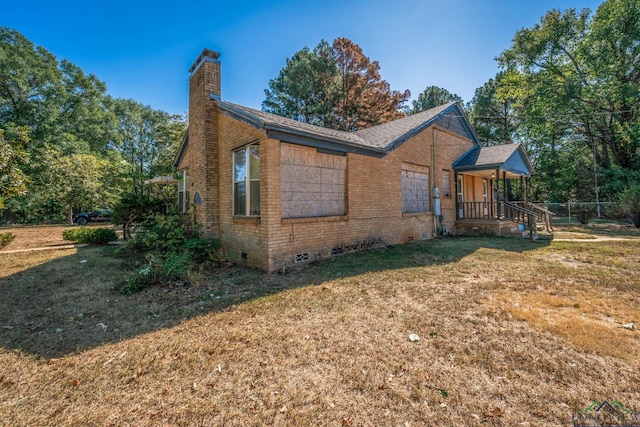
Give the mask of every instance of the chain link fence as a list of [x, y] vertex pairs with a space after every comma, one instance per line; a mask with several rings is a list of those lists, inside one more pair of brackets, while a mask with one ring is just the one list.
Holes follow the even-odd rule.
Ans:
[[556, 215], [554, 221], [558, 219], [569, 221], [577, 221], [585, 223], [592, 219], [607, 219], [629, 221], [628, 215], [624, 206], [617, 202], [581, 202], [569, 201], [564, 203], [537, 203]]

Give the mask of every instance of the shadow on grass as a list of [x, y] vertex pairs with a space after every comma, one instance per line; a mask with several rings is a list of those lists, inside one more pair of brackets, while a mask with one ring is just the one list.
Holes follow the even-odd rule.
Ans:
[[[156, 286], [132, 295], [121, 295], [119, 291], [127, 275], [125, 259], [114, 255], [112, 248], [97, 247], [83, 248], [70, 255], [62, 256], [0, 279], [0, 346], [7, 350], [15, 350], [45, 358], [54, 358], [119, 341], [171, 326], [201, 315], [224, 310], [236, 304], [295, 288], [319, 284], [332, 279], [354, 277], [366, 273], [421, 267], [455, 262], [481, 248], [524, 253], [548, 245], [550, 241], [536, 241], [484, 237], [480, 238], [452, 238], [413, 243], [341, 256], [329, 261], [318, 262], [302, 270], [276, 274], [268, 274], [237, 266], [226, 268], [221, 276], [219, 271], [201, 272], [189, 286]], [[0, 262], [25, 262], [23, 257], [34, 256], [29, 253], [21, 253]]]

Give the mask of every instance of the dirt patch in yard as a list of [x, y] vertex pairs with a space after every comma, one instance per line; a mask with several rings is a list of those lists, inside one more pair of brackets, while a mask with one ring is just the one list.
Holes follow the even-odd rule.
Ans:
[[[57, 247], [66, 246], [73, 243], [63, 239], [62, 234], [65, 229], [76, 227], [72, 225], [65, 225], [28, 226], [22, 226], [0, 227], [0, 233], [11, 232], [17, 237], [8, 245], [0, 250], [0, 253], [5, 252], [28, 249], [45, 248], [49, 247], [53, 249]], [[95, 225], [95, 227], [105, 227], [105, 225]]]
[[70, 243], [62, 238], [62, 234], [63, 230], [73, 227], [68, 225], [57, 225], [53, 226], [22, 226], [4, 227], [0, 228], [0, 233], [11, 232], [17, 237], [1, 251], [28, 249], [43, 247], [52, 247], [66, 245]]

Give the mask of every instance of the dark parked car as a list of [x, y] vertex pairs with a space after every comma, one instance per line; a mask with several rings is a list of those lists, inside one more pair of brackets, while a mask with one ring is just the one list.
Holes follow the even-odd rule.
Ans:
[[111, 209], [102, 209], [91, 212], [85, 213], [81, 213], [77, 214], [75, 218], [75, 222], [79, 225], [85, 225], [91, 222], [109, 222], [111, 214]]

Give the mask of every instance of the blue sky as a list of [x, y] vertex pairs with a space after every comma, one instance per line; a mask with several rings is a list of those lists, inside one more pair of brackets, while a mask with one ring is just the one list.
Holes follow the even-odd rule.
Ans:
[[518, 29], [535, 25], [548, 10], [587, 7], [594, 11], [602, 1], [584, 0], [393, 0], [326, 0], [322, 1], [286, 0], [262, 1], [236, 0], [168, 2], [160, 1], [114, 0], [106, 2], [70, 0], [63, 2], [37, 0], [28, 2], [10, 1], [1, 8], [0, 25], [17, 30], [37, 45], [41, 45], [59, 58], [66, 58], [106, 83], [109, 93], [116, 97], [130, 98], [157, 109], [179, 114], [187, 112], [188, 69], [204, 47], [221, 52], [222, 74], [222, 99], [259, 109], [270, 79], [276, 77], [288, 58], [305, 46], [314, 48], [322, 38], [330, 42], [339, 37], [346, 37], [358, 44], [370, 59], [379, 61], [381, 74], [394, 90], [411, 90], [413, 100], [428, 86], [437, 85], [459, 95], [467, 102], [472, 98], [475, 90], [495, 75], [498, 69], [494, 58], [507, 48]]

